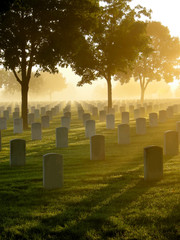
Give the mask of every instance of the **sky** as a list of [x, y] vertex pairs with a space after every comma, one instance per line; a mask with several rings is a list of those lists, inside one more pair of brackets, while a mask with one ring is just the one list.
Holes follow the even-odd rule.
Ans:
[[[159, 21], [164, 25], [168, 27], [172, 36], [178, 36], [180, 39], [180, 0], [133, 0], [132, 2], [132, 6], [135, 6], [139, 4], [147, 8], [148, 9], [152, 9], [152, 16], [151, 20]], [[72, 99], [82, 99], [93, 98], [97, 98], [95, 89], [100, 88], [104, 88], [105, 93], [106, 95], [106, 81], [104, 80], [99, 80], [95, 82], [91, 85], [86, 84], [82, 87], [76, 87], [77, 83], [80, 79], [80, 77], [76, 75], [72, 72], [70, 68], [66, 68], [68, 69], [60, 69], [60, 71], [66, 79], [68, 85], [67, 89], [62, 91], [61, 95], [64, 99], [65, 98], [70, 95]], [[175, 86], [169, 85], [169, 88], [173, 90], [174, 91]], [[120, 84], [116, 82], [117, 83], [113, 83], [113, 86], [116, 86], [116, 84]], [[176, 85], [178, 86], [177, 82]]]

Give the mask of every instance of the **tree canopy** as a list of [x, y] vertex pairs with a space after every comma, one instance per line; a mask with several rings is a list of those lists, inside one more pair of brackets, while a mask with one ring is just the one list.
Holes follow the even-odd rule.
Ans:
[[70, 64], [73, 58], [70, 56], [76, 55], [80, 47], [80, 42], [86, 42], [85, 34], [86, 36], [94, 24], [96, 10], [98, 10], [98, 2], [94, 0], [42, 0], [15, 0], [8, 11], [3, 12], [0, 16], [0, 63], [4, 66], [6, 70], [11, 70], [21, 87], [22, 103], [22, 113], [24, 128], [27, 128], [27, 108], [29, 84], [33, 66], [37, 67], [37, 74], [41, 71], [46, 71], [54, 73], [57, 72], [57, 65], [64, 66]]
[[144, 94], [146, 89], [150, 82], [155, 81], [165, 80], [167, 82], [173, 82], [174, 78], [180, 76], [180, 69], [177, 68], [179, 60], [180, 54], [180, 43], [178, 37], [171, 37], [170, 33], [168, 28], [164, 26], [159, 22], [153, 22], [148, 22], [147, 29], [147, 33], [151, 40], [148, 47], [144, 48], [142, 52], [134, 63], [132, 69], [129, 69], [124, 75], [121, 71], [117, 74], [116, 79], [120, 80], [121, 84], [128, 83], [130, 79], [133, 75], [135, 81], [139, 81], [141, 89], [141, 102], [143, 105], [144, 99]]
[[150, 13], [140, 6], [138, 6], [132, 10], [128, 3], [131, 1], [123, 0], [112, 0], [110, 1], [106, 1], [106, 5], [102, 7], [99, 16], [99, 23], [94, 34], [88, 37], [89, 49], [88, 47], [89, 52], [86, 52], [88, 61], [87, 65], [85, 66], [86, 62], [81, 66], [76, 67], [76, 71], [78, 74], [82, 74], [82, 78], [78, 85], [80, 86], [86, 83], [92, 83], [92, 81], [97, 79], [102, 78], [106, 79], [108, 86], [108, 104], [109, 110], [112, 106], [111, 79], [119, 71], [124, 72], [130, 66], [144, 46], [147, 44], [148, 40], [146, 33], [146, 23], [139, 20], [140, 15], [144, 15], [149, 16]]

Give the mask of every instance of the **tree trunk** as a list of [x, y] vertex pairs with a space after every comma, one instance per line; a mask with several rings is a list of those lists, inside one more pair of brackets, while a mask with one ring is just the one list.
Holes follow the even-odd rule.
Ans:
[[107, 82], [108, 97], [108, 112], [109, 114], [111, 107], [112, 109], [112, 90], [111, 77], [108, 77]]
[[145, 104], [144, 103], [144, 96], [145, 90], [142, 86], [141, 89], [141, 105]]
[[23, 122], [23, 128], [25, 131], [28, 127], [28, 84], [26, 83], [24, 84], [22, 84], [21, 87], [21, 96], [22, 100], [21, 105], [22, 116]]

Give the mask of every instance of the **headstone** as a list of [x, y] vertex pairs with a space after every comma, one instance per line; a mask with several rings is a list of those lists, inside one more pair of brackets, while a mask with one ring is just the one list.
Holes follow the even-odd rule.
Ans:
[[140, 112], [140, 117], [143, 118], [145, 117], [145, 107], [141, 107], [139, 108]]
[[50, 117], [49, 118], [50, 122], [52, 119], [52, 111], [48, 110], [47, 112], [46, 110], [46, 115]]
[[78, 109], [78, 119], [81, 120], [83, 119], [84, 110], [82, 109]]
[[66, 127], [66, 128], [70, 129], [70, 124], [71, 120], [70, 117], [66, 117], [64, 116], [62, 117], [61, 118], [61, 125], [62, 127]]
[[85, 135], [88, 139], [89, 138], [94, 135], [96, 134], [95, 121], [93, 120], [87, 120], [85, 124]]
[[30, 126], [33, 122], [34, 123], [35, 120], [34, 113], [29, 113], [28, 116], [28, 123]]
[[26, 155], [26, 141], [22, 139], [14, 139], [10, 141], [10, 166], [23, 166], [25, 165]]
[[31, 109], [31, 113], [34, 113], [35, 111], [35, 106], [32, 106]]
[[163, 151], [162, 147], [156, 146], [149, 146], [145, 148], [144, 149], [144, 179], [148, 181], [159, 180], [163, 177]]
[[3, 117], [7, 119], [8, 121], [9, 117], [9, 111], [8, 110], [4, 110], [3, 113]]
[[129, 113], [131, 113], [131, 115], [134, 111], [134, 105], [129, 105]]
[[45, 115], [46, 116], [42, 116], [41, 119], [41, 123], [42, 129], [49, 128], [49, 116]]
[[158, 114], [156, 113], [149, 113], [149, 125], [152, 127], [156, 127], [158, 124]]
[[130, 142], [130, 128], [128, 124], [121, 124], [119, 125], [118, 126], [118, 144], [129, 144]]
[[115, 109], [114, 108], [110, 108], [108, 111], [109, 114], [114, 115], [115, 115]]
[[161, 122], [161, 123], [166, 121], [167, 119], [167, 114], [166, 110], [160, 110], [159, 113], [159, 122]]
[[9, 105], [9, 107], [7, 107], [7, 109], [10, 115], [12, 111], [12, 109]]
[[65, 111], [64, 116], [67, 117], [71, 118], [71, 112], [66, 112]]
[[56, 110], [54, 106], [52, 109], [51, 107], [52, 116], [56, 116]]
[[152, 112], [152, 105], [147, 105], [146, 110], [146, 111], [148, 114]]
[[64, 180], [63, 179], [63, 156], [59, 154], [54, 153], [50, 153], [43, 156], [43, 187], [46, 189], [53, 189], [62, 188]]
[[103, 135], [95, 135], [90, 138], [90, 160], [105, 160], [105, 139]]
[[35, 109], [34, 112], [35, 120], [39, 119], [40, 118], [40, 114], [39, 109]]
[[61, 148], [68, 147], [68, 128], [66, 127], [58, 127], [60, 128], [56, 128], [56, 146], [57, 148]]
[[105, 122], [106, 120], [106, 111], [105, 110], [101, 110], [100, 112], [99, 110], [99, 121], [101, 122]]
[[2, 117], [0, 119], [0, 130], [4, 130], [7, 129], [7, 122], [6, 118]]
[[19, 112], [13, 112], [13, 119], [18, 118], [19, 118]]
[[21, 118], [15, 118], [14, 121], [14, 134], [21, 133], [23, 132], [23, 119]]
[[85, 123], [86, 121], [91, 119], [91, 115], [88, 113], [84, 113], [83, 116], [83, 124], [85, 127]]
[[146, 119], [144, 118], [137, 118], [136, 121], [136, 134], [142, 135], [146, 134]]
[[173, 117], [174, 113], [173, 108], [173, 106], [169, 106], [166, 111], [167, 113], [167, 118], [169, 118], [169, 119]]
[[116, 104], [114, 106], [113, 104], [113, 108], [115, 109], [115, 112], [118, 112], [118, 105]]
[[97, 107], [93, 107], [92, 110], [92, 117], [97, 118], [98, 116], [98, 108]]
[[16, 112], [20, 112], [20, 111], [19, 107], [15, 107], [14, 111]]
[[114, 129], [115, 127], [115, 118], [113, 114], [107, 114], [106, 117], [106, 128], [109, 129]]
[[31, 134], [32, 140], [41, 140], [42, 138], [42, 136], [41, 123], [35, 122], [36, 123], [32, 123], [31, 128]]
[[41, 116], [47, 115], [46, 114], [46, 108], [45, 107], [41, 107]]
[[171, 156], [176, 155], [179, 153], [179, 146], [178, 137], [178, 133], [177, 131], [169, 130], [164, 133], [164, 154], [167, 155]]
[[140, 109], [134, 109], [134, 119], [140, 118]]
[[129, 112], [122, 112], [121, 114], [122, 124], [129, 124]]
[[120, 113], [125, 112], [126, 111], [125, 106], [120, 106], [119, 111], [120, 109]]

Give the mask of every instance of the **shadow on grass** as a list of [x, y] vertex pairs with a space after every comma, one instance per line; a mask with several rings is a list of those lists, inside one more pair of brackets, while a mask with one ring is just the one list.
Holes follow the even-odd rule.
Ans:
[[[142, 178], [137, 178], [137, 174], [139, 174], [141, 170], [138, 170], [127, 173], [119, 173], [119, 175], [114, 176], [105, 183], [108, 185], [97, 190], [92, 191], [89, 195], [82, 200], [78, 202], [69, 201], [66, 205], [65, 209], [62, 213], [52, 216], [41, 219], [39, 225], [29, 229], [27, 235], [30, 236], [37, 235], [41, 236], [41, 239], [88, 239], [96, 239], [89, 236], [90, 233], [98, 234], [99, 238], [97, 239], [107, 239], [111, 237], [119, 236], [119, 237], [123, 236], [126, 230], [126, 226], [122, 224], [121, 228], [112, 221], [111, 222], [111, 217], [115, 216], [119, 213], [124, 209], [129, 207], [132, 202], [136, 201], [139, 197], [147, 192], [149, 188], [156, 186], [156, 182], [147, 183]], [[56, 193], [53, 191], [48, 191], [43, 194], [48, 195], [52, 197], [56, 197]]]

